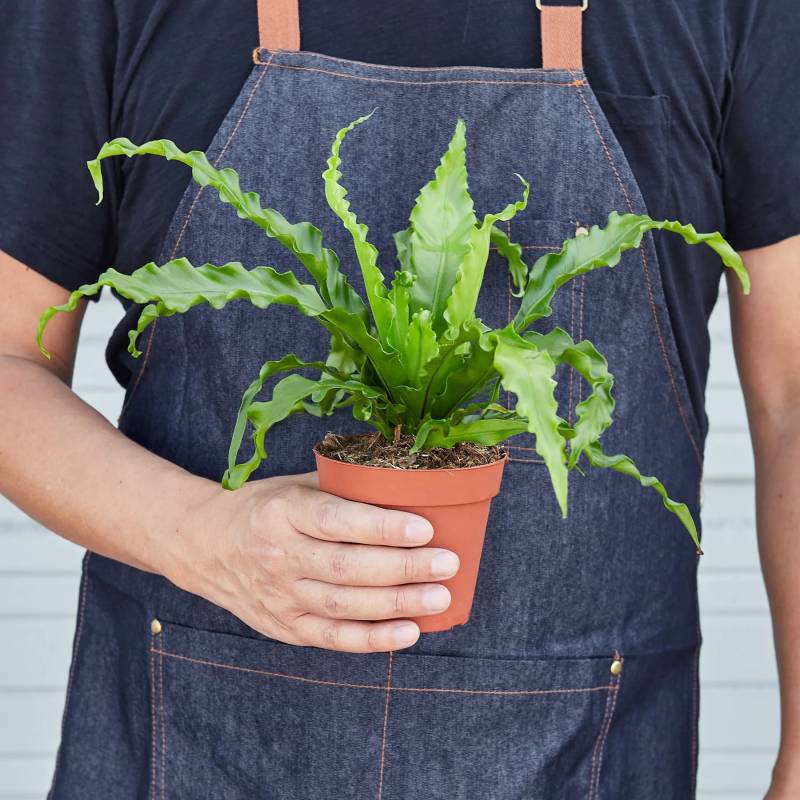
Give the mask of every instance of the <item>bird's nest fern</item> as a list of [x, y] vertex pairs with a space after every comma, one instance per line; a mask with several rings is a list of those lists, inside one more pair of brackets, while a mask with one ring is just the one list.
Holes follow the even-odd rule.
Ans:
[[[378, 265], [378, 252], [368, 239], [368, 230], [352, 210], [340, 177], [340, 149], [347, 134], [369, 117], [353, 120], [336, 134], [323, 176], [326, 201], [351, 235], [365, 288], [366, 303], [340, 270], [338, 254], [323, 246], [321, 231], [308, 222], [290, 223], [279, 211], [262, 207], [258, 193], [242, 191], [237, 172], [213, 167], [202, 151], [183, 152], [167, 139], [137, 145], [122, 137], [107, 143], [88, 166], [102, 201], [101, 160], [111, 156], [156, 155], [188, 165], [197, 184], [217, 190], [220, 200], [282, 244], [306, 269], [315, 283], [302, 283], [292, 271], [280, 272], [271, 266], [244, 267], [241, 263], [193, 265], [181, 257], [160, 265], [151, 262], [127, 276], [111, 268], [73, 293], [66, 304], [48, 309], [41, 318], [37, 339], [43, 353], [42, 335], [49, 320], [58, 312], [74, 310], [81, 298], [97, 294], [104, 285], [144, 307], [130, 336], [129, 352], [138, 357], [137, 338], [158, 317], [181, 313], [203, 302], [217, 309], [242, 298], [265, 310], [272, 304], [290, 305], [328, 330], [331, 344], [325, 360], [305, 361], [292, 354], [266, 363], [244, 394], [234, 426], [223, 486], [238, 489], [266, 458], [265, 435], [275, 424], [300, 411], [329, 416], [337, 408], [350, 407], [354, 416], [391, 438], [396, 430], [414, 437], [414, 450], [471, 442], [492, 446], [521, 431], [534, 434], [536, 451], [546, 463], [561, 511], [566, 516], [568, 476], [583, 456], [591, 466], [616, 470], [657, 491], [667, 509], [676, 514], [700, 549], [696, 526], [686, 505], [672, 500], [659, 480], [642, 475], [628, 456], [605, 454], [599, 439], [613, 421], [613, 378], [605, 358], [590, 341], [576, 342], [560, 327], [543, 334], [530, 329], [534, 322], [553, 313], [549, 303], [558, 289], [572, 278], [601, 267], [615, 267], [624, 251], [639, 246], [646, 232], [660, 228], [680, 235], [689, 244], [704, 244], [714, 250], [748, 290], [748, 275], [739, 256], [719, 233], [698, 233], [692, 226], [673, 221], [656, 221], [645, 215], [611, 213], [604, 227], [593, 226], [586, 235], [567, 240], [559, 252], [546, 255], [527, 268], [520, 248], [494, 223], [508, 221], [527, 206], [529, 184], [520, 176], [522, 197], [496, 212], [477, 218], [467, 183], [465, 124], [460, 120], [432, 179], [419, 191], [407, 228], [394, 234], [399, 267], [389, 285]], [[491, 245], [506, 259], [521, 306], [509, 325], [492, 331], [475, 314]], [[554, 392], [556, 367], [566, 363], [588, 382], [591, 393], [577, 405], [574, 426], [560, 416]], [[255, 445], [252, 457], [240, 463], [238, 454], [249, 427]], [[256, 399], [266, 380], [284, 373], [265, 402]], [[513, 409], [497, 403], [501, 388], [517, 397]], [[311, 368], [319, 377], [306, 377]]]

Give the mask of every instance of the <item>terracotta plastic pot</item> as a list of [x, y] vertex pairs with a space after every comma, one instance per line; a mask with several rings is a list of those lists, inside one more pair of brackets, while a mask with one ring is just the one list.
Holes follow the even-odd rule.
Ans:
[[350, 464], [322, 456], [314, 449], [321, 490], [346, 499], [416, 513], [430, 521], [434, 529], [433, 539], [425, 546], [443, 547], [454, 552], [460, 557], [460, 570], [452, 579], [440, 581], [451, 593], [451, 604], [445, 612], [413, 618], [423, 632], [444, 631], [468, 621], [473, 600], [491, 500], [499, 491], [506, 457], [486, 465], [465, 468], [405, 470]]

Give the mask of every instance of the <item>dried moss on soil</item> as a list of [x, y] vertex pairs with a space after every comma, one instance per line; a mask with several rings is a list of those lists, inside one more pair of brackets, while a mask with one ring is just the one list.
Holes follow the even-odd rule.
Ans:
[[459, 468], [485, 465], [500, 459], [507, 453], [501, 445], [487, 446], [470, 443], [460, 443], [451, 448], [434, 448], [413, 453], [409, 452], [414, 440], [413, 436], [403, 435], [396, 441], [388, 441], [380, 432], [354, 435], [341, 435], [329, 432], [316, 448], [321, 455], [339, 461], [361, 465], [400, 469], [426, 469]]

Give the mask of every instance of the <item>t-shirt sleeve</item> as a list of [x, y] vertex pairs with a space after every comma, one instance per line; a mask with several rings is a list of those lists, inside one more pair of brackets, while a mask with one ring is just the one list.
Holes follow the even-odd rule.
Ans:
[[0, 249], [69, 290], [92, 280], [110, 264], [114, 246], [112, 219], [113, 196], [98, 207], [86, 163], [109, 137], [115, 41], [113, 2], [27, 0], [0, 3]]
[[729, 92], [724, 108], [725, 120], [720, 141], [728, 236], [735, 247], [743, 250], [766, 246], [800, 233], [800, 75], [800, 58], [796, 55], [800, 38], [800, 16], [797, 12], [796, 0], [743, 0], [728, 7], [741, 10], [741, 18], [729, 18]]

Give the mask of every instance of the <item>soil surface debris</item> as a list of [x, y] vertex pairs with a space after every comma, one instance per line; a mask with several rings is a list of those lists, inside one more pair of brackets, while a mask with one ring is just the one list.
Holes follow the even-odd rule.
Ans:
[[328, 433], [315, 449], [322, 455], [339, 461], [361, 465], [400, 469], [428, 469], [459, 468], [485, 465], [500, 459], [507, 453], [502, 445], [486, 446], [467, 442], [459, 443], [451, 448], [433, 448], [409, 453], [415, 437], [403, 434], [395, 441], [389, 441], [379, 431], [367, 434], [347, 435]]

